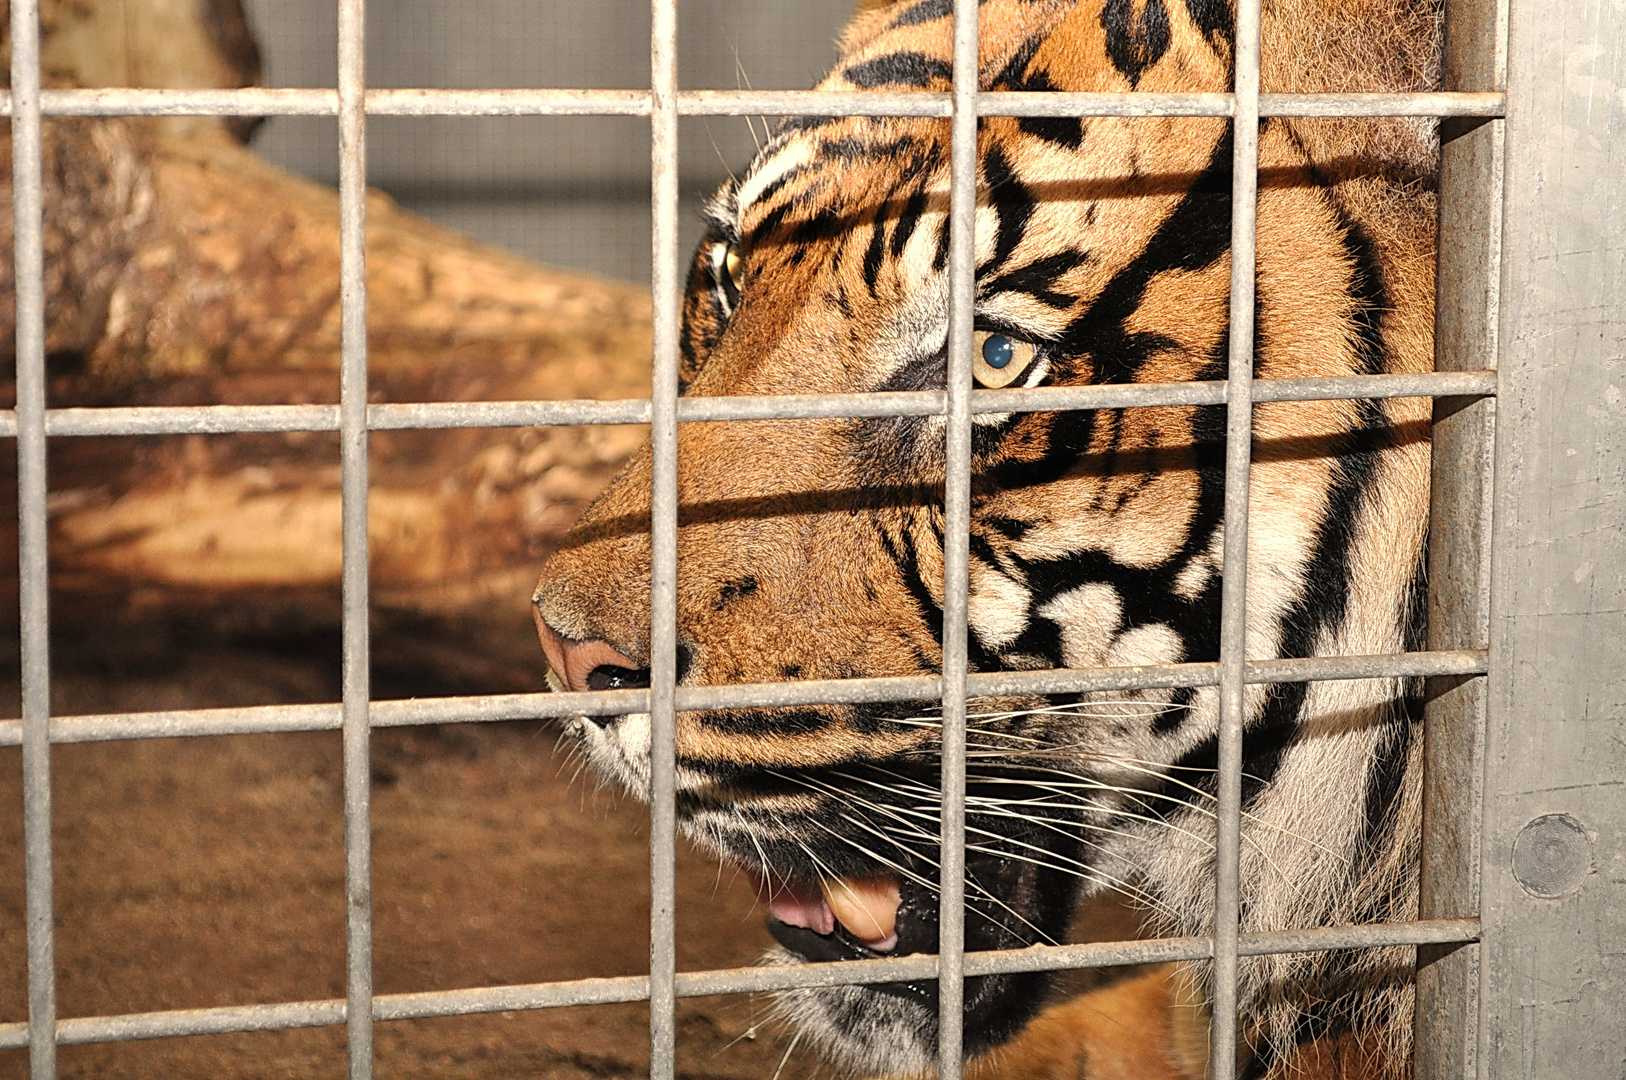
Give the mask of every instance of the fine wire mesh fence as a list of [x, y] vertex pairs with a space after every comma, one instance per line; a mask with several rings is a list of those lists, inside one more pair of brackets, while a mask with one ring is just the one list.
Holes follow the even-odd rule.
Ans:
[[[23, 718], [0, 723], [0, 744], [23, 747], [29, 1021], [0, 1025], [0, 1048], [27, 1048], [35, 1080], [54, 1077], [57, 1045], [346, 1024], [351, 1078], [370, 1077], [375, 1021], [643, 1000], [650, 1002], [651, 1076], [673, 1076], [675, 997], [923, 979], [939, 980], [941, 1075], [960, 1076], [962, 980], [997, 973], [1183, 960], [1212, 963], [1212, 1077], [1235, 1075], [1237, 958], [1271, 953], [1478, 942], [1478, 917], [1242, 934], [1238, 919], [1242, 728], [1247, 685], [1322, 680], [1485, 675], [1485, 643], [1396, 655], [1247, 661], [1242, 650], [1253, 403], [1414, 396], [1471, 400], [1494, 397], [1498, 375], [1487, 368], [1406, 375], [1256, 381], [1252, 378], [1257, 141], [1261, 118], [1280, 116], [1501, 118], [1502, 92], [1301, 95], [1260, 93], [1260, 0], [1237, 3], [1234, 93], [1199, 94], [978, 93], [976, 0], [956, 0], [951, 93], [678, 91], [676, 59], [677, 0], [652, 0], [651, 90], [366, 90], [363, 0], [340, 0], [337, 89], [147, 90], [41, 90], [38, 0], [11, 3], [11, 90], [2, 103], [13, 124], [18, 402], [0, 426], [18, 444]], [[43, 116], [301, 115], [337, 116], [340, 133], [342, 377], [340, 405], [45, 408], [41, 137]], [[365, 139], [367, 116], [612, 115], [648, 117], [652, 138], [655, 371], [649, 400], [368, 405], [364, 245]], [[343, 475], [343, 691], [340, 703], [54, 718], [49, 715], [46, 458], [47, 436], [338, 431]], [[52, 743], [332, 729], [343, 731], [348, 986], [345, 999], [58, 1019], [54, 991], [50, 760]], [[649, 689], [371, 702], [368, 681], [367, 432], [382, 429], [650, 423], [653, 443], [652, 681]], [[940, 117], [952, 123], [949, 375], [946, 392], [680, 399], [677, 392], [679, 297], [677, 129], [680, 116], [846, 115]], [[649, 975], [380, 996], [372, 992], [368, 749], [372, 727], [636, 712], [652, 714], [651, 961]], [[690, 421], [875, 416], [945, 416], [947, 453], [943, 667], [940, 676], [702, 687], [676, 686], [677, 424]], [[970, 364], [976, 123], [979, 116], [1201, 116], [1230, 118], [1234, 128], [1229, 365], [1225, 381], [973, 391]], [[677, 974], [674, 959], [674, 716], [681, 709], [896, 701], [926, 698], [942, 701], [942, 920], [938, 955]], [[971, 418], [980, 413], [1178, 405], [1225, 405], [1227, 418], [1220, 660], [1131, 668], [972, 673], [966, 667]], [[965, 710], [971, 696], [1217, 686], [1221, 703], [1215, 924], [1212, 936], [963, 953]], [[1468, 462], [1484, 460], [1481, 444], [1464, 450]]]

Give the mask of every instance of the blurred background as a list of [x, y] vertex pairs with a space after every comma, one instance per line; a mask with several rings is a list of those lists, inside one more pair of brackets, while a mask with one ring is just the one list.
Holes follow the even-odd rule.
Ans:
[[[374, 118], [368, 128], [369, 180], [413, 212], [537, 261], [647, 284], [650, 264], [649, 157], [648, 123], [643, 118]], [[466, 0], [376, 0], [368, 5], [368, 84], [373, 86], [459, 88], [567, 87], [645, 89], [649, 87], [648, 0]], [[852, 0], [686, 0], [680, 6], [679, 76], [684, 89], [806, 89], [834, 63], [836, 38], [853, 8]], [[336, 85], [336, 19], [332, 0], [248, 0], [246, 10], [263, 55], [265, 86], [328, 87]], [[745, 167], [766, 131], [764, 120], [731, 118], [685, 118], [680, 131], [683, 251], [699, 236], [698, 215], [702, 202], [732, 170]], [[337, 183], [336, 122], [326, 118], [282, 117], [267, 120], [253, 138], [254, 149], [278, 165], [326, 183]]]

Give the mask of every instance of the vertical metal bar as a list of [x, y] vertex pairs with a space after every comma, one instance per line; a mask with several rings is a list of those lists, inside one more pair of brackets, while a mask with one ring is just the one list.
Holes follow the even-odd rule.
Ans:
[[654, 351], [652, 406], [650, 805], [651, 809], [650, 1010], [651, 1080], [670, 1080], [675, 1071], [675, 706], [677, 602], [677, 453], [678, 333], [681, 296], [678, 275], [677, 237], [678, 221], [677, 0], [652, 0], [651, 43], [651, 157]]
[[1242, 744], [1247, 705], [1244, 672], [1247, 620], [1246, 609], [1249, 489], [1251, 465], [1257, 187], [1260, 0], [1240, 0], [1236, 5], [1231, 250], [1222, 601], [1219, 672], [1218, 784], [1216, 818], [1214, 956], [1212, 971], [1211, 1076], [1214, 1080], [1232, 1080], [1237, 1062], [1237, 996]]
[[[1503, 123], [1446, 119], [1442, 122], [1435, 347], [1436, 370], [1497, 368], [1502, 182]], [[1488, 639], [1490, 519], [1495, 398], [1440, 399], [1434, 403], [1428, 578], [1428, 649], [1485, 648]], [[1482, 755], [1487, 679], [1431, 678], [1426, 687], [1424, 721], [1424, 772], [1419, 911], [1420, 918], [1459, 917], [1478, 913]], [[1478, 947], [1428, 946], [1418, 948], [1413, 1055], [1417, 1080], [1459, 1080], [1474, 1074], [1477, 1055]], [[1506, 0], [1446, 0], [1444, 86], [1446, 90], [1499, 90], [1504, 87]]]
[[365, 0], [339, 0], [338, 112], [340, 151], [341, 351], [342, 588], [343, 620], [342, 722], [346, 872], [347, 1039], [349, 1080], [368, 1080], [372, 1074], [373, 1040], [373, 989], [370, 828], [370, 649], [369, 645], [367, 359], [365, 229], [366, 170], [364, 93], [365, 81]]
[[978, 6], [976, 0], [955, 0], [952, 75], [950, 238], [944, 527], [943, 695], [941, 713], [940, 928], [938, 1057], [940, 1080], [959, 1080], [963, 1057], [963, 997], [967, 624], [970, 499], [972, 347], [975, 295], [975, 232], [977, 173]]
[[42, 216], [43, 192], [40, 96], [39, 0], [11, 0], [11, 66], [15, 288], [19, 550], [25, 858], [25, 907], [31, 1080], [51, 1080], [56, 1076], [54, 948], [49, 719], [50, 702], [44, 357], [45, 353]]

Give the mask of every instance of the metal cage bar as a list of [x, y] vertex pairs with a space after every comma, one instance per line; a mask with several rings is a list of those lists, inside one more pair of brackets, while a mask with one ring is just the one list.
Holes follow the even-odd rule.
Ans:
[[49, 725], [50, 693], [48, 613], [48, 540], [45, 414], [45, 315], [43, 271], [43, 188], [40, 95], [40, 44], [38, 0], [13, 0], [11, 7], [11, 85], [16, 112], [12, 119], [15, 287], [20, 619], [25, 861], [25, 904], [30, 1072], [34, 1080], [50, 1080], [56, 1075], [53, 870]]
[[940, 755], [939, 856], [938, 1069], [941, 1080], [960, 1080], [963, 1052], [964, 938], [968, 593], [972, 416], [970, 408], [976, 260], [975, 254], [979, 57], [977, 0], [954, 0], [950, 145], [950, 226], [945, 447]]
[[[343, 715], [341, 704], [304, 704], [54, 717], [49, 724], [50, 742], [75, 743], [340, 729]], [[615, 715], [648, 711], [650, 698], [647, 689], [572, 693], [539, 693], [372, 701], [370, 712], [372, 727], [387, 727]], [[941, 677], [917, 676], [676, 688], [677, 711], [920, 700], [941, 697]], [[969, 697], [1218, 686], [1218, 663], [1198, 662], [1134, 667], [969, 673], [966, 680]], [[1383, 655], [1249, 661], [1244, 666], [1243, 680], [1249, 685], [1376, 678], [1424, 678], [1474, 676], [1486, 673], [1486, 650], [1465, 649]], [[22, 745], [22, 721], [0, 721], [0, 746]]]
[[1216, 1080], [1233, 1080], [1237, 1063], [1237, 1000], [1240, 881], [1242, 739], [1247, 715], [1246, 687], [1248, 514], [1253, 428], [1255, 254], [1258, 162], [1261, 0], [1238, 0], [1235, 6], [1234, 84], [1235, 96], [1232, 131], [1231, 248], [1223, 522], [1222, 591], [1219, 654], [1219, 713], [1215, 818], [1213, 957], [1210, 992], [1211, 1022], [1209, 1075]]
[[670, 1080], [675, 1074], [675, 738], [676, 716], [678, 443], [677, 414], [681, 290], [677, 244], [678, 217], [677, 0], [652, 0], [651, 59], [651, 158], [654, 350], [652, 379], [651, 608], [650, 751], [651, 863], [650, 1080]]
[[[338, 99], [335, 90], [295, 88], [189, 89], [102, 88], [49, 90], [40, 94], [44, 116], [217, 116], [338, 115]], [[373, 89], [365, 92], [364, 105], [370, 115], [409, 116], [650, 116], [651, 91], [565, 89]], [[801, 115], [950, 117], [953, 105], [950, 94], [925, 92], [751, 91], [697, 90], [676, 92], [679, 116]], [[989, 92], [977, 94], [977, 116], [1233, 116], [1233, 95], [1218, 93], [1138, 93]], [[1506, 104], [1502, 93], [1424, 92], [1417, 93], [1261, 94], [1259, 116], [1502, 116]], [[11, 116], [11, 96], [0, 90], [0, 116]]]
[[[202, 405], [46, 409], [45, 432], [50, 437], [182, 434], [220, 434], [340, 430], [338, 405]], [[373, 404], [366, 407], [367, 430], [396, 430], [649, 423], [653, 414], [650, 399], [590, 400]], [[890, 391], [846, 394], [680, 398], [677, 403], [678, 422], [946, 415], [946, 394], [932, 391]], [[972, 414], [1220, 404], [1227, 401], [1228, 383], [1217, 380], [1185, 383], [1110, 384], [969, 392]], [[1473, 397], [1495, 394], [1496, 372], [1472, 370], [1405, 374], [1253, 380], [1250, 396], [1254, 402], [1426, 396]], [[17, 436], [16, 411], [0, 409], [0, 438]]]
[[365, 231], [366, 225], [365, 0], [338, 0], [338, 102], [340, 163], [340, 223], [341, 383], [339, 413], [342, 505], [342, 720], [346, 930], [346, 1002], [348, 1080], [371, 1080], [373, 1069], [373, 970], [370, 789], [370, 648], [369, 604], [366, 271]]
[[[58, 1028], [57, 1043], [65, 1045], [339, 1025], [345, 1023], [345, 1001], [327, 1000], [142, 1013], [63, 1020]], [[642, 1001], [650, 998], [650, 980], [642, 975], [430, 992], [379, 995], [375, 1000], [375, 1019], [385, 1021]], [[813, 986], [854, 985], [935, 977], [937, 956], [917, 956], [780, 967], [755, 967], [675, 974], [674, 993], [679, 998], [761, 992]], [[1212, 938], [1198, 937], [1035, 947], [999, 952], [973, 952], [964, 957], [967, 976], [1200, 960], [1212, 957]], [[1452, 944], [1479, 940], [1480, 920], [1466, 918], [1397, 924], [1336, 927], [1239, 935], [1240, 956], [1397, 945]], [[0, 1024], [0, 1050], [28, 1046], [27, 1023]]]
[[[1212, 1076], [1235, 1075], [1237, 959], [1264, 953], [1478, 942], [1480, 920], [1455, 909], [1413, 923], [1268, 933], [1238, 932], [1241, 743], [1248, 687], [1278, 682], [1389, 677], [1463, 677], [1480, 687], [1488, 664], [1482, 634], [1431, 639], [1431, 651], [1383, 656], [1248, 661], [1245, 656], [1247, 504], [1254, 402], [1424, 396], [1489, 412], [1498, 389], [1493, 348], [1437, 373], [1284, 380], [1252, 378], [1253, 280], [1259, 119], [1272, 116], [1418, 116], [1500, 119], [1508, 105], [1502, 89], [1406, 94], [1260, 94], [1259, 0], [1238, 4], [1235, 92], [1220, 94], [979, 93], [975, 0], [956, 0], [951, 93], [678, 91], [676, 73], [677, 0], [652, 0], [651, 90], [367, 90], [364, 84], [364, 0], [340, 0], [339, 84], [335, 90], [40, 90], [38, 0], [12, 4], [12, 83], [0, 106], [13, 125], [18, 397], [16, 410], [0, 410], [0, 436], [18, 439], [24, 708], [21, 721], [0, 721], [0, 745], [23, 746], [30, 1019], [0, 1025], [0, 1048], [28, 1047], [34, 1080], [54, 1077], [56, 1045], [346, 1024], [351, 1080], [371, 1077], [373, 1021], [636, 1000], [650, 1002], [651, 1077], [674, 1076], [676, 997], [936, 977], [941, 985], [939, 1043], [946, 1080], [959, 1077], [962, 978], [993, 973], [1189, 959], [1213, 963]], [[178, 116], [183, 115], [333, 115], [340, 121], [342, 380], [340, 405], [47, 409], [44, 396], [41, 116]], [[651, 121], [655, 361], [649, 400], [385, 404], [366, 403], [365, 132], [367, 116], [626, 115]], [[337, 704], [50, 718], [47, 641], [46, 436], [339, 431], [344, 495], [343, 696]], [[347, 921], [346, 999], [57, 1020], [52, 952], [49, 755], [51, 743], [334, 729], [343, 732]], [[645, 422], [652, 426], [652, 678], [649, 690], [371, 702], [367, 673], [367, 432], [379, 430]], [[930, 116], [951, 121], [950, 374], [947, 392], [678, 399], [677, 121], [682, 115]], [[371, 974], [368, 736], [373, 726], [648, 712], [651, 732], [651, 962], [650, 975], [375, 997]], [[677, 481], [678, 424], [697, 421], [906, 415], [945, 417], [945, 626], [942, 676], [707, 687], [676, 687]], [[677, 974], [674, 957], [675, 728], [683, 709], [934, 698], [943, 702], [942, 922], [939, 955]], [[975, 141], [978, 116], [1202, 116], [1230, 118], [1233, 136], [1231, 337], [1224, 382], [973, 391], [969, 368], [974, 274]], [[986, 413], [1139, 407], [1172, 404], [1227, 406], [1224, 598], [1219, 662], [1113, 669], [968, 673], [965, 654], [971, 417]], [[1214, 926], [1212, 936], [963, 954], [965, 706], [971, 695], [1216, 686], [1222, 711]]]

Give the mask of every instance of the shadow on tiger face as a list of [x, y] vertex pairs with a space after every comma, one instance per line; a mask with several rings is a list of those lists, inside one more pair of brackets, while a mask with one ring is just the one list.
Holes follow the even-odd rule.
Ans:
[[[688, 423], [679, 429], [678, 676], [684, 686], [927, 675], [941, 669], [944, 421], [935, 417]], [[1226, 376], [1232, 150], [1227, 120], [1024, 120], [988, 117], [979, 125], [975, 373], [982, 387], [1216, 380]], [[948, 124], [927, 119], [787, 121], [745, 174], [717, 196], [689, 277], [682, 345], [684, 393], [713, 396], [943, 390], [946, 372]], [[973, 671], [1213, 661], [1218, 653], [1224, 411], [1199, 406], [975, 417], [968, 648]], [[1165, 932], [1206, 933], [1211, 926], [1216, 694], [1202, 688], [972, 701], [969, 728], [966, 948], [977, 951], [1061, 940], [1081, 893], [1121, 890]], [[936, 951], [939, 728], [932, 702], [687, 712], [677, 717], [678, 811], [687, 834], [753, 875], [785, 963]], [[1410, 121], [1273, 121], [1261, 132], [1256, 373], [1259, 378], [1417, 371], [1428, 367], [1432, 233], [1428, 152]], [[1427, 403], [1335, 401], [1257, 407], [1250, 521], [1250, 657], [1402, 652], [1412, 640], [1427, 491]], [[1244, 930], [1401, 918], [1409, 911], [1416, 789], [1405, 687], [1372, 681], [1252, 688], [1245, 768]], [[1069, 4], [988, 0], [980, 9], [984, 90], [1227, 90], [1230, 12], [1207, 1]], [[537, 621], [556, 687], [579, 690], [647, 685], [650, 647], [649, 455], [646, 448], [595, 502], [541, 575]], [[1242, 1014], [1259, 1060], [1338, 1024], [1404, 1028], [1405, 964], [1388, 954], [1245, 960]], [[894, 1072], [930, 1068], [936, 1055], [934, 983], [795, 991], [783, 999], [791, 1020], [848, 1068]], [[949, 4], [920, 0], [859, 15], [825, 89], [948, 89]], [[965, 1000], [968, 1054], [1006, 1041], [1045, 1003], [1045, 974], [968, 979]], [[649, 717], [576, 720], [571, 729], [595, 771], [647, 796]], [[1286, 89], [1344, 88], [1359, 75], [1285, 48], [1275, 76]], [[1426, 62], [1406, 77], [1369, 90], [1426, 86]], [[1427, 52], [1431, 29], [1402, 39]]]

